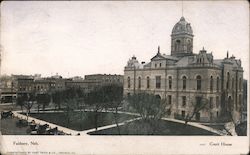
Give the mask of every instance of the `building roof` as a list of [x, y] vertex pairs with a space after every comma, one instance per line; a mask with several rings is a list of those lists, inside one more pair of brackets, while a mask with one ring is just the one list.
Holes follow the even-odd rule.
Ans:
[[152, 58], [151, 57], [151, 61], [154, 60], [162, 60], [166, 59], [171, 60], [178, 60], [180, 59], [174, 56], [163, 54], [160, 53], [160, 46], [158, 46], [158, 51], [156, 55]]
[[191, 26], [190, 23], [187, 22], [184, 17], [181, 17], [180, 21], [176, 23], [172, 30], [172, 35], [181, 34], [188, 34], [193, 35], [193, 31]]
[[[191, 58], [190, 56], [185, 56], [187, 57], [183, 57], [177, 62], [176, 63], [177, 66], [180, 67], [188, 66]], [[193, 56], [192, 59], [193, 61]]]

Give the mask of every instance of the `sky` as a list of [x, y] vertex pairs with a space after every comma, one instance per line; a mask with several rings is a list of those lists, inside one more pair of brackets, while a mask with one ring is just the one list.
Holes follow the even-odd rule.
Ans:
[[[87, 1], [3, 1], [1, 5], [1, 52], [2, 56], [1, 69], [1, 74], [42, 74], [42, 76], [50, 76], [58, 73], [64, 77], [81, 76], [89, 74], [123, 74], [125, 65], [134, 54], [140, 62], [143, 61], [149, 62], [152, 57], [157, 53], [157, 47], [160, 46], [161, 52], [170, 55], [171, 39], [170, 35], [173, 27], [180, 19], [182, 15], [182, 1], [176, 1]], [[248, 80], [249, 70], [249, 22], [248, 1], [183, 1], [183, 15], [187, 22], [191, 23], [194, 35], [194, 53], [198, 53], [203, 47], [209, 52], [213, 53], [214, 59], [224, 59], [228, 50], [230, 56], [234, 55], [237, 59], [241, 59], [244, 70], [244, 78]]]

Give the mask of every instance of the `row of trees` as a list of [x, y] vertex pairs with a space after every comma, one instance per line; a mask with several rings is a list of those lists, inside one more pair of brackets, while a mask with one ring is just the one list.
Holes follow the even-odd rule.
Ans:
[[[66, 116], [67, 120], [67, 127], [73, 119], [84, 119], [84, 112], [86, 108], [94, 110], [95, 116], [95, 127], [97, 130], [98, 124], [98, 119], [100, 112], [104, 109], [110, 108], [115, 111], [115, 120], [118, 124], [117, 118], [118, 108], [120, 106], [123, 99], [123, 87], [119, 85], [107, 85], [100, 87], [95, 88], [92, 92], [85, 92], [81, 89], [75, 88], [71, 88], [61, 91], [56, 91], [52, 93], [39, 94], [31, 93], [27, 93], [18, 95], [17, 100], [17, 105], [19, 105], [23, 112], [23, 106], [26, 110], [27, 114], [29, 114], [32, 107], [36, 104], [37, 106], [37, 112], [42, 107], [43, 111], [51, 102], [54, 104], [55, 110], [63, 110]], [[76, 110], [80, 111], [80, 115], [74, 112]]]
[[23, 112], [23, 107], [25, 107], [25, 108], [28, 112], [29, 113], [31, 108], [32, 108], [34, 104], [37, 104], [38, 109], [38, 113], [39, 112], [41, 105], [43, 109], [44, 110], [46, 106], [50, 103], [51, 99], [51, 96], [48, 94], [43, 94], [27, 93], [23, 93], [25, 94], [18, 95], [17, 100], [17, 106], [18, 104], [21, 108]]
[[[73, 119], [84, 119], [86, 109], [93, 110], [94, 114], [94, 120], [95, 128], [98, 129], [98, 121], [99, 117], [101, 111], [105, 110], [112, 110], [114, 114], [114, 118], [117, 125], [118, 132], [120, 133], [120, 129], [118, 123], [118, 109], [123, 106], [122, 103], [126, 102], [132, 111], [139, 114], [144, 122], [149, 122], [154, 131], [157, 127], [157, 122], [163, 117], [171, 113], [171, 107], [165, 99], [161, 99], [159, 95], [149, 94], [145, 92], [138, 92], [129, 96], [124, 99], [123, 96], [123, 87], [119, 85], [108, 85], [99, 87], [90, 92], [84, 92], [83, 90], [79, 89], [72, 88], [61, 91], [56, 91], [52, 93], [41, 94], [37, 94], [33, 93], [20, 95], [17, 99], [17, 105], [21, 106], [21, 108], [25, 107], [29, 115], [30, 110], [34, 104], [37, 104], [38, 113], [41, 106], [44, 111], [47, 105], [52, 102], [54, 104], [55, 110], [63, 110], [66, 117], [67, 125], [68, 127]], [[204, 100], [204, 103], [195, 105], [193, 112], [185, 117], [186, 123], [190, 121], [198, 112], [206, 107], [208, 102]], [[77, 109], [80, 113], [74, 113]]]

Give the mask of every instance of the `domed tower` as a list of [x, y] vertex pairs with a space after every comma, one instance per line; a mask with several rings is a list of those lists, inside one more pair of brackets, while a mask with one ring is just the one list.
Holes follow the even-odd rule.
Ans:
[[173, 28], [171, 36], [171, 55], [173, 56], [177, 56], [179, 57], [183, 56], [192, 55], [193, 51], [193, 32], [190, 23], [186, 22], [185, 18], [183, 17], [181, 17], [180, 21], [176, 23], [174, 27]]

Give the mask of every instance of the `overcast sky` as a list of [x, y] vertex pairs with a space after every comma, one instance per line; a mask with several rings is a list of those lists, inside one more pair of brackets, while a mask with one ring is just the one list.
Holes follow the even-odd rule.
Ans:
[[[156, 54], [158, 45], [160, 45], [162, 53], [170, 54], [170, 37], [173, 26], [182, 16], [182, 1], [163, 1], [153, 2], [145, 1], [141, 2], [121, 1], [94, 2], [82, 1], [58, 1], [44, 2], [28, 1], [22, 2], [6, 1], [1, 3], [1, 39], [2, 59], [1, 74], [32, 74], [39, 73], [43, 76], [49, 76], [57, 73], [65, 77], [77, 76], [83, 76], [87, 74], [104, 73], [109, 74], [123, 74], [124, 67], [131, 56], [135, 55], [140, 62], [143, 61], [149, 62], [152, 57]], [[227, 50], [237, 58], [242, 60], [242, 64], [245, 70], [244, 77], [248, 79], [249, 69], [248, 63], [249, 59], [249, 22], [248, 1], [193, 1], [191, 2], [183, 1], [184, 18], [190, 22], [194, 33], [194, 53], [198, 53], [200, 49], [204, 46], [208, 53], [212, 51], [215, 59], [221, 59], [225, 57]]]

